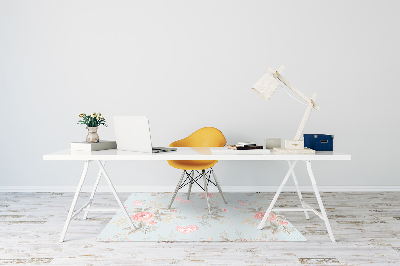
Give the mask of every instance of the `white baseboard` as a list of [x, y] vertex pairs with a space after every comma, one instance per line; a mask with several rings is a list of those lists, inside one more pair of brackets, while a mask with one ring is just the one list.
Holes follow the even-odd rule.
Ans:
[[[369, 192], [378, 191], [400, 191], [400, 186], [318, 186], [319, 190], [323, 192], [348, 192], [371, 191]], [[0, 188], [0, 192], [75, 192], [76, 187], [68, 186], [4, 186]], [[115, 186], [116, 190], [119, 192], [172, 192], [175, 190], [175, 186]], [[222, 190], [225, 192], [276, 192], [279, 186], [222, 186]], [[110, 192], [110, 188], [107, 186], [99, 186], [96, 192]], [[300, 186], [301, 191], [308, 192], [313, 192], [312, 186]], [[92, 192], [92, 187], [88, 186], [83, 186], [81, 192]], [[294, 186], [286, 186], [283, 191], [296, 191]], [[193, 187], [192, 192], [202, 192], [202, 190], [198, 187]], [[210, 185], [209, 190], [211, 192], [217, 192], [216, 187]], [[186, 192], [186, 189], [181, 190]]]

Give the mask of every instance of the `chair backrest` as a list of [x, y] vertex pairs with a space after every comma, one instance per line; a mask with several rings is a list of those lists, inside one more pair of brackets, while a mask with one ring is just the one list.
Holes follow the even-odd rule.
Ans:
[[174, 142], [170, 144], [170, 147], [224, 147], [226, 143], [226, 140], [224, 136], [221, 131], [215, 128], [211, 127], [205, 127], [196, 131], [187, 137], [183, 139]]

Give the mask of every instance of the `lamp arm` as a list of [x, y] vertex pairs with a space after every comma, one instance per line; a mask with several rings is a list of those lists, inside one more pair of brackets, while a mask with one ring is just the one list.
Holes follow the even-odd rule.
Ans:
[[272, 75], [275, 79], [277, 79], [283, 83], [302, 98], [302, 99], [308, 103], [308, 105], [305, 113], [298, 129], [294, 141], [299, 141], [307, 121], [310, 115], [312, 108], [319, 110], [320, 108], [315, 102], [317, 95], [316, 93], [313, 93], [311, 99], [309, 98], [300, 91], [289, 82], [282, 76], [279, 74], [283, 71], [284, 67], [285, 66], [281, 66], [277, 71], [273, 70], [271, 67], [267, 69]]
[[320, 108], [315, 102], [315, 98], [314, 100], [310, 99], [295, 87], [289, 82], [281, 75], [280, 76], [279, 72], [275, 72], [274, 74], [273, 72], [274, 77], [278, 79], [282, 82], [293, 91], [297, 94], [310, 105], [311, 104], [314, 109], [319, 110]]
[[310, 102], [307, 108], [302, 120], [298, 129], [294, 140], [300, 140], [300, 138], [301, 136], [307, 121], [310, 115], [311, 111], [313, 107], [313, 102], [316, 100], [317, 94], [315, 93], [314, 92], [311, 98]]

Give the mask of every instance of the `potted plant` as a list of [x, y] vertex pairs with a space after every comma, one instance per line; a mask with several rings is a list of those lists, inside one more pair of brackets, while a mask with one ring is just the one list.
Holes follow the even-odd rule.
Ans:
[[79, 114], [79, 117], [81, 117], [81, 121], [80, 119], [77, 124], [82, 124], [86, 125], [86, 129], [88, 129], [88, 134], [86, 138], [87, 143], [96, 143], [100, 141], [98, 133], [97, 135], [97, 130], [99, 125], [103, 125], [107, 127], [107, 125], [104, 117], [101, 116], [101, 113], [97, 113], [93, 112], [91, 115], [87, 115], [84, 113]]

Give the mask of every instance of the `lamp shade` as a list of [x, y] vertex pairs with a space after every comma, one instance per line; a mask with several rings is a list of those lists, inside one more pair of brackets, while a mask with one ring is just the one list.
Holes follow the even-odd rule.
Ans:
[[279, 86], [280, 82], [276, 79], [269, 73], [267, 73], [254, 85], [252, 89], [256, 91], [259, 94], [266, 100], [270, 98], [277, 88]]

